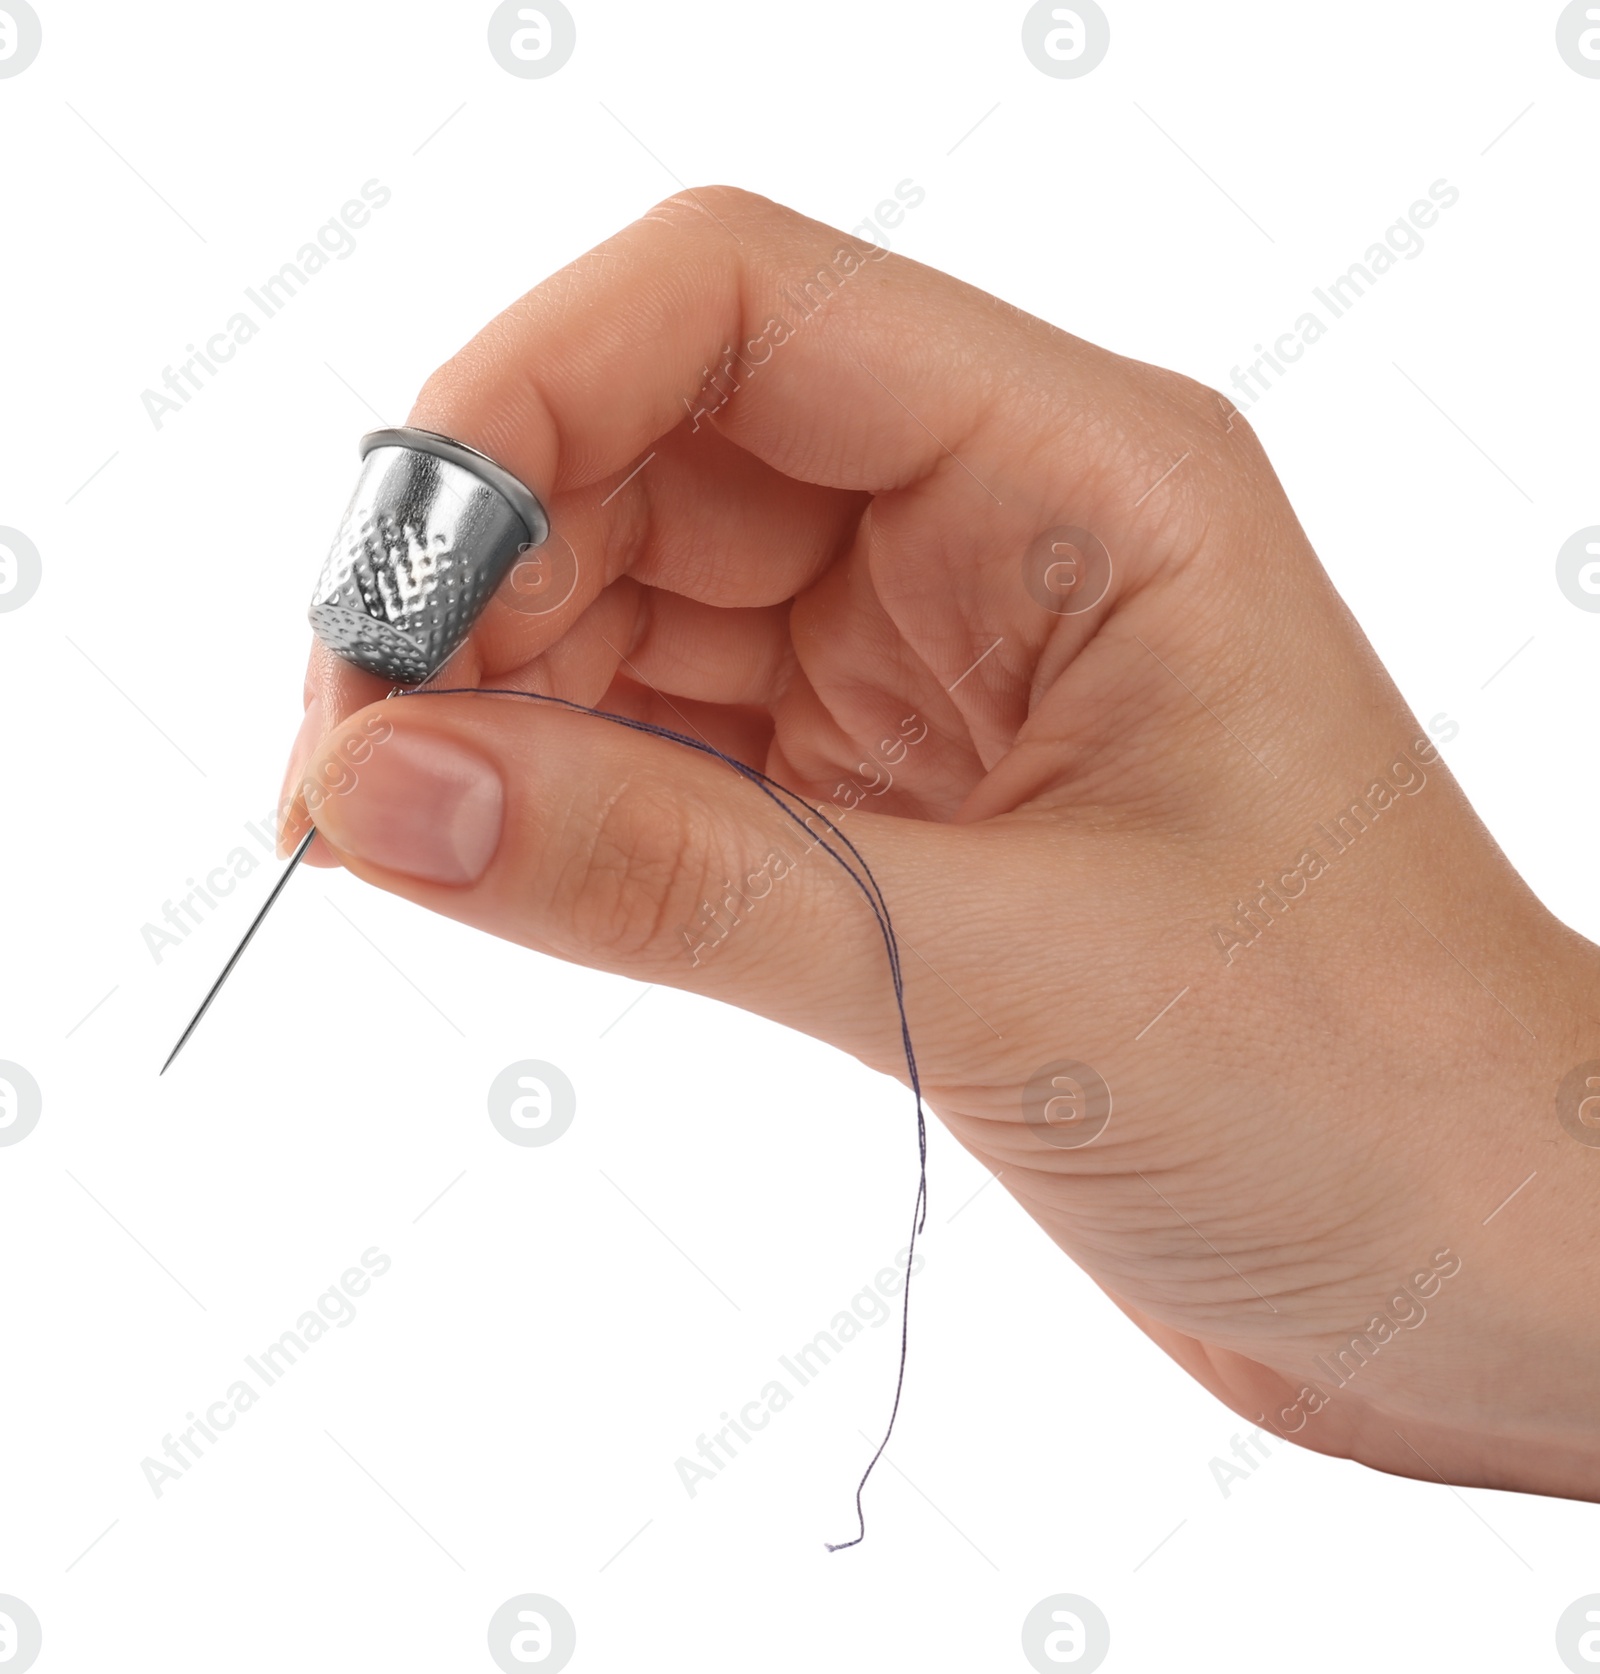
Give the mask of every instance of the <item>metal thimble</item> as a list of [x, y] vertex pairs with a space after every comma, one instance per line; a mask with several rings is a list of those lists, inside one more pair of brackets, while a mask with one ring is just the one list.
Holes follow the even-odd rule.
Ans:
[[540, 501], [505, 469], [477, 450], [447, 437], [417, 428], [372, 431], [362, 438], [363, 467], [353, 495], [322, 570], [308, 615], [316, 635], [342, 659], [400, 685], [416, 686], [430, 678], [465, 641], [475, 620], [521, 553], [547, 539], [549, 523]]

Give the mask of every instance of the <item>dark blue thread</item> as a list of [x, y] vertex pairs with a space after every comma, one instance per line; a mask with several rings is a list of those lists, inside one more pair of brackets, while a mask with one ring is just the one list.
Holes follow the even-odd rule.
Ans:
[[[841, 867], [865, 896], [879, 926], [889, 962], [907, 1068], [915, 1101], [919, 1158], [919, 1181], [907, 1254], [907, 1271], [903, 1297], [899, 1367], [893, 1403], [884, 1435], [860, 1479], [855, 1497], [858, 1520], [858, 1536], [844, 1542], [824, 1544], [830, 1553], [850, 1548], [865, 1540], [865, 1522], [862, 1497], [867, 1482], [888, 1444], [900, 1407], [907, 1363], [910, 1289], [917, 1236], [924, 1230], [927, 1207], [927, 1131], [918, 1070], [905, 1007], [903, 975], [897, 940], [885, 898], [864, 856], [823, 811], [775, 780], [704, 741], [666, 727], [545, 694], [498, 688], [426, 688], [393, 694], [403, 697], [455, 695], [488, 695], [513, 697], [552, 704], [684, 745], [725, 763], [761, 790], [791, 822], [808, 834]], [[860, 864], [861, 873], [784, 802], [785, 796], [818, 817]]]

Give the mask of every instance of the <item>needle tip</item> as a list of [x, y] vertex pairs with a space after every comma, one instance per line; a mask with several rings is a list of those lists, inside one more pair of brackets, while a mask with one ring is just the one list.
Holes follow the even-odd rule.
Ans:
[[163, 1076], [196, 1029], [303, 857], [317, 833], [314, 825], [306, 834], [288, 861], [271, 892], [253, 920], [178, 1041], [159, 1073]]

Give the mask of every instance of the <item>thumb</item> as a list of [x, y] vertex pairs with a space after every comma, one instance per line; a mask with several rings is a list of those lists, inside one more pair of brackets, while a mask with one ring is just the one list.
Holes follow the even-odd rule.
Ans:
[[570, 961], [719, 998], [820, 1037], [892, 1073], [904, 1072], [889, 958], [869, 897], [829, 856], [831, 847], [872, 887], [846, 838], [859, 850], [894, 911], [936, 898], [940, 840], [960, 842], [958, 830], [830, 807], [823, 818], [788, 798], [789, 808], [723, 760], [594, 715], [516, 697], [468, 693], [394, 698], [354, 714], [324, 740], [305, 765], [302, 793], [323, 840], [347, 868], [370, 883], [482, 930]]

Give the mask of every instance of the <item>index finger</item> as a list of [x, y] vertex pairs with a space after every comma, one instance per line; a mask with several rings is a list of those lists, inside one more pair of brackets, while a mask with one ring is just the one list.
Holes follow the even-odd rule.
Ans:
[[[626, 467], [677, 424], [707, 422], [789, 478], [874, 493], [904, 485], [949, 462], [980, 428], [992, 399], [1021, 380], [1038, 387], [1041, 348], [1071, 352], [1079, 371], [1133, 366], [1015, 310], [1002, 314], [995, 297], [740, 188], [715, 186], [671, 197], [511, 305], [427, 381], [410, 422], [454, 435], [492, 455], [542, 496], [579, 489]], [[1080, 412], [1105, 392], [1103, 375], [1084, 384]]]
[[[547, 504], [555, 532], [584, 554], [574, 587], [559, 609], [533, 617], [497, 600], [460, 658], [490, 647], [492, 669], [520, 666], [562, 637], [615, 579], [631, 569], [668, 590], [721, 569], [723, 602], [765, 602], [799, 593], [850, 543], [860, 518], [860, 494], [918, 489], [914, 520], [962, 546], [966, 586], [980, 588], [975, 559], [1010, 560], [1047, 523], [1096, 523], [1094, 517], [1059, 515], [1063, 481], [1081, 504], [1091, 504], [1109, 464], [1116, 481], [1106, 500], [1121, 515], [1130, 499], [1120, 488], [1164, 476], [1179, 450], [1173, 434], [1196, 419], [1170, 400], [1172, 377], [1092, 346], [953, 278], [740, 189], [714, 186], [670, 198], [514, 303], [427, 380], [408, 422], [468, 442], [507, 467]], [[317, 647], [308, 680], [331, 724], [382, 693]], [[728, 469], [728, 443], [756, 464], [754, 473]], [[468, 684], [477, 670], [453, 669]]]

